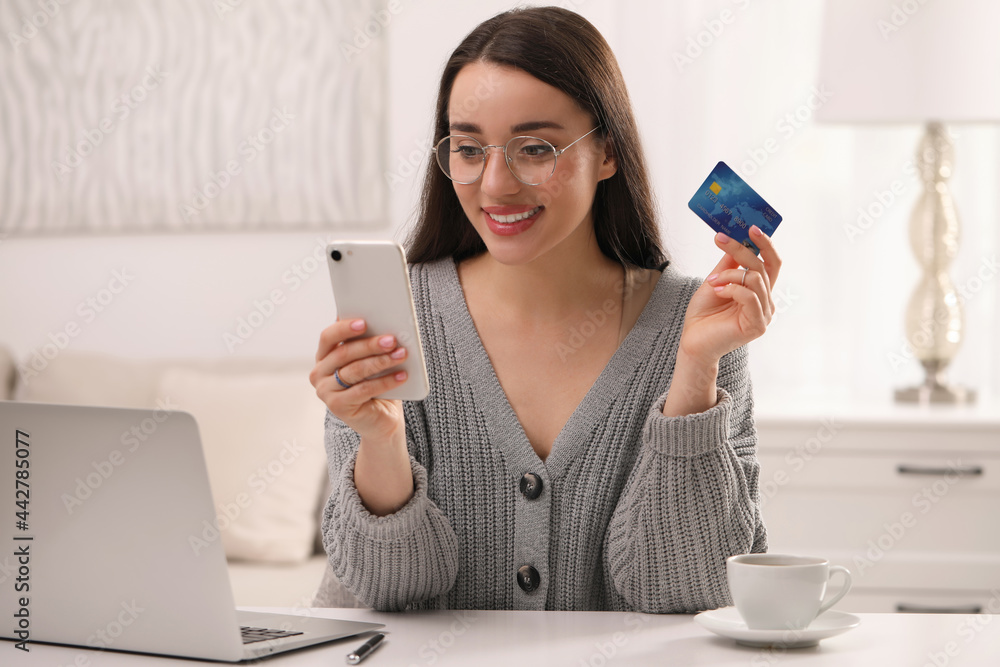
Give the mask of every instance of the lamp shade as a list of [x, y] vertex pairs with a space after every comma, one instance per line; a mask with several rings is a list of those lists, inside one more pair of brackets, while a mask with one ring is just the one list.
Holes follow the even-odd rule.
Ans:
[[817, 112], [818, 121], [859, 123], [874, 122], [999, 122], [1000, 114], [1000, 3], [996, 0], [827, 0], [824, 12], [819, 84], [829, 92], [830, 98]]

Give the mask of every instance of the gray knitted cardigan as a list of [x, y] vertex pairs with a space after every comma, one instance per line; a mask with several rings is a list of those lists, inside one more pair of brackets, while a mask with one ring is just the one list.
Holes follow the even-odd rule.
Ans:
[[[315, 604], [337, 598], [332, 588], [341, 584], [363, 604], [381, 610], [442, 608], [469, 609], [633, 610], [649, 612], [694, 612], [731, 604], [724, 559], [733, 554], [766, 550], [766, 536], [760, 513], [751, 390], [745, 347], [726, 355], [720, 362], [717, 405], [701, 414], [668, 419], [661, 412], [671, 377], [687, 304], [700, 283], [666, 267], [638, 320], [558, 436], [545, 462], [535, 454], [502, 390], [467, 309], [453, 259], [411, 266], [411, 280], [430, 378], [430, 394], [423, 402], [404, 402], [407, 441], [416, 488], [412, 500], [392, 515], [377, 518], [363, 507], [352, 478], [359, 436], [328, 412], [326, 442], [332, 493], [325, 509], [321, 532], [330, 563]], [[518, 488], [528, 471], [542, 477], [542, 493], [532, 500]], [[526, 593], [516, 575], [527, 564], [538, 573], [537, 588]]]

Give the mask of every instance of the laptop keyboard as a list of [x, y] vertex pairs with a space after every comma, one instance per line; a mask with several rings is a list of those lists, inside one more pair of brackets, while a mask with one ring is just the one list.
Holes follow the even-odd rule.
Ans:
[[261, 628], [245, 626], [241, 626], [242, 640], [243, 644], [246, 644], [304, 634], [301, 632], [293, 632], [274, 629]]

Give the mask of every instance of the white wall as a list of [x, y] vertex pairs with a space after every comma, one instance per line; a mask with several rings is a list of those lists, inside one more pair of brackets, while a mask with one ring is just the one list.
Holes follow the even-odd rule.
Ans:
[[[617, 53], [631, 91], [653, 172], [667, 245], [680, 268], [703, 276], [718, 260], [709, 229], [687, 209], [687, 201], [713, 165], [722, 158], [743, 174], [785, 217], [775, 237], [785, 262], [777, 291], [784, 309], [765, 337], [750, 346], [757, 395], [774, 404], [794, 396], [850, 395], [885, 399], [893, 388], [920, 378], [913, 362], [894, 369], [890, 355], [904, 346], [903, 312], [918, 273], [907, 240], [907, 219], [919, 187], [902, 172], [920, 137], [920, 127], [876, 128], [821, 127], [809, 121], [790, 133], [777, 123], [807, 102], [816, 77], [821, 3], [817, 0], [712, 0], [673, 3], [633, 0], [566, 0], [601, 29]], [[81, 329], [68, 343], [75, 349], [107, 351], [132, 356], [223, 356], [231, 354], [224, 338], [275, 289], [285, 299], [234, 354], [312, 357], [318, 333], [334, 317], [327, 275], [310, 262], [314, 249], [328, 238], [309, 233], [222, 234], [2, 239], [0, 243], [0, 339], [22, 355], [38, 350], [73, 322]], [[407, 176], [404, 164], [428, 143], [437, 79], [448, 53], [474, 24], [512, 4], [495, 0], [473, 3], [403, 0], [383, 35], [389, 46], [389, 170], [405, 176], [390, 193], [391, 225], [368, 236], [392, 237], [412, 217], [424, 163]], [[956, 128], [957, 169], [951, 183], [964, 221], [964, 240], [951, 274], [959, 285], [986, 274], [1000, 247], [1000, 134], [993, 128]], [[994, 348], [1000, 326], [1000, 292], [995, 269], [967, 305], [968, 336], [952, 370], [953, 380], [1000, 394], [1000, 357]], [[896, 180], [905, 180], [905, 191], [864, 234], [849, 241], [844, 228]], [[673, 59], [727, 8], [734, 18], [692, 63], [679, 70]], [[91, 319], [81, 301], [100, 297], [118, 269], [135, 278]], [[771, 137], [779, 148], [752, 175], [741, 165]], [[295, 287], [294, 267], [315, 270]], [[978, 85], [978, 74], [970, 72], [970, 85]]]

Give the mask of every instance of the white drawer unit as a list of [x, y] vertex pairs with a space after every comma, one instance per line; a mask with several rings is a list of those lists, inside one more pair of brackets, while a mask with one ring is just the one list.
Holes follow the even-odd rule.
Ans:
[[770, 551], [824, 556], [851, 570], [855, 586], [836, 608], [854, 612], [909, 612], [1000, 613], [1000, 407], [991, 402], [972, 408], [922, 408], [915, 406], [840, 406], [824, 415], [817, 411], [757, 412], [758, 454], [761, 464], [760, 492]]

